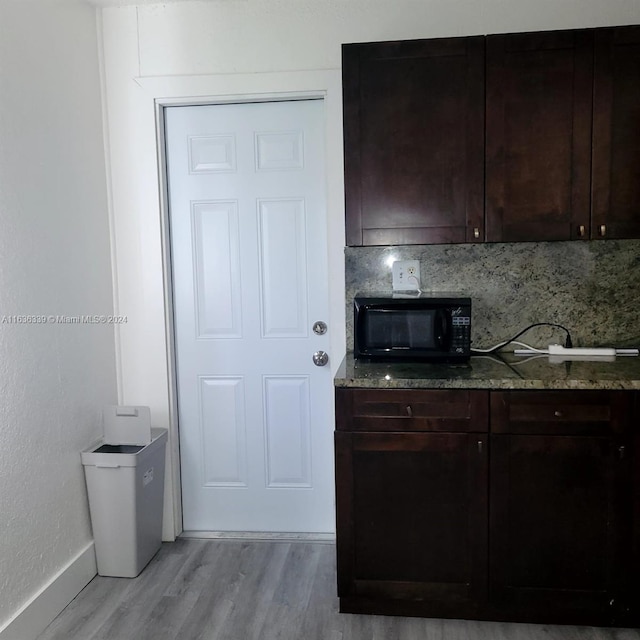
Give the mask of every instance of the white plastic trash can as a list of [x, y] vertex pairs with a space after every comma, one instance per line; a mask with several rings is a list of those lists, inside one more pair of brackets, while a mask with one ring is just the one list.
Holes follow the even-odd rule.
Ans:
[[102, 576], [137, 577], [161, 547], [164, 488], [165, 456], [167, 429], [150, 428], [149, 407], [105, 407], [104, 416], [105, 437], [101, 442], [80, 454], [85, 473], [96, 552], [98, 574]]

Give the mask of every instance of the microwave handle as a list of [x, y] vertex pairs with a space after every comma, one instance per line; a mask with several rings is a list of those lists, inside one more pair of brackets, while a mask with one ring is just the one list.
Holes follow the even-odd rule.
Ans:
[[436, 332], [438, 345], [437, 345], [438, 349], [444, 352], [448, 352], [450, 347], [452, 336], [452, 324], [451, 315], [447, 310], [439, 309], [436, 316], [437, 331]]

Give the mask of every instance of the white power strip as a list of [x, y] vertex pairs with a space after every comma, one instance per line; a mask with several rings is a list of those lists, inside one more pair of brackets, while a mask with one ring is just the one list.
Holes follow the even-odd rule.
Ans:
[[616, 348], [586, 348], [582, 347], [572, 348], [566, 348], [558, 344], [550, 344], [548, 350], [549, 355], [578, 356], [616, 356]]

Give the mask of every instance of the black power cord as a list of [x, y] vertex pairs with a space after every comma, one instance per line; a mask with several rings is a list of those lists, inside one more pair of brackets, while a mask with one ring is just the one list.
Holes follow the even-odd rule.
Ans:
[[548, 326], [560, 328], [566, 332], [565, 348], [570, 348], [573, 346], [571, 336], [569, 330], [562, 325], [554, 323], [544, 322], [540, 322], [531, 324], [509, 339], [504, 341], [489, 349], [485, 350], [471, 349], [471, 353], [486, 354], [494, 353], [515, 340], [534, 327], [543, 326]]

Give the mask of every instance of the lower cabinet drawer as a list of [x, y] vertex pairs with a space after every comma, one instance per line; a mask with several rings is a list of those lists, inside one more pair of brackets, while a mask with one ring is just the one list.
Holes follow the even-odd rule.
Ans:
[[483, 432], [487, 430], [488, 412], [488, 392], [479, 390], [415, 390], [393, 389], [359, 389], [337, 388], [336, 393], [336, 430], [359, 431], [434, 431], [459, 432]]
[[622, 433], [627, 430], [631, 413], [633, 398], [631, 393], [615, 391], [509, 391], [491, 392], [490, 401], [490, 420], [492, 433], [568, 435], [609, 435], [613, 433]]

